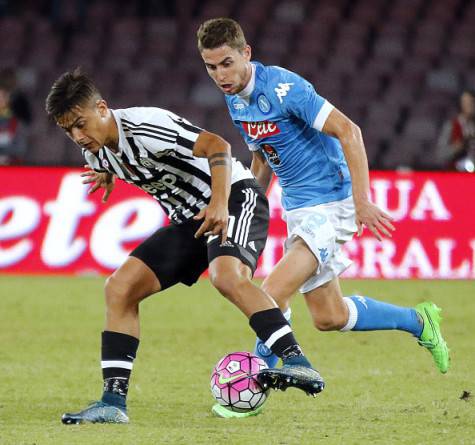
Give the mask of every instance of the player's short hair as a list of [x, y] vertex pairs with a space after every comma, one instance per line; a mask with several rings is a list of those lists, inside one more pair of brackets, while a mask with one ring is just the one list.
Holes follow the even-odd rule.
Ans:
[[64, 73], [54, 82], [46, 99], [45, 108], [48, 116], [56, 120], [77, 106], [84, 106], [92, 99], [101, 99], [102, 96], [90, 77], [83, 73], [79, 67], [71, 71]]
[[235, 20], [228, 18], [216, 18], [205, 21], [201, 24], [197, 32], [198, 44], [198, 48], [201, 53], [205, 49], [214, 49], [226, 45], [234, 49], [241, 51], [245, 48], [247, 44], [242, 28]]

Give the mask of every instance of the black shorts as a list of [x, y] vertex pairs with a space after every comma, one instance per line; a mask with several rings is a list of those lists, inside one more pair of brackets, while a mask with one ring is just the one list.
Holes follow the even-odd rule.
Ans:
[[190, 220], [178, 225], [171, 224], [158, 230], [129, 254], [138, 258], [154, 271], [161, 284], [163, 290], [180, 282], [190, 286], [195, 283], [203, 272], [207, 269], [210, 262], [217, 257], [226, 255], [237, 257], [245, 264], [249, 266], [254, 274], [258, 259], [264, 248], [267, 236], [269, 223], [269, 212], [267, 199], [255, 180], [245, 179], [232, 185], [229, 202], [228, 236], [226, 242], [222, 244], [219, 236], [194, 238], [195, 233], [203, 222]]

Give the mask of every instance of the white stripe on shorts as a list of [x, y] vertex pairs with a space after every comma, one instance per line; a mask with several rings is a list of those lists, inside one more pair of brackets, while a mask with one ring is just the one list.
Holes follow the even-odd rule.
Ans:
[[291, 327], [288, 325], [286, 325], [281, 328], [273, 333], [264, 344], [270, 349], [275, 343], [278, 340], [284, 336], [292, 331]]
[[234, 238], [235, 242], [245, 247], [244, 240], [247, 240], [247, 238], [250, 226], [250, 221], [252, 218], [254, 209], [256, 205], [257, 196], [255, 192], [251, 189], [246, 189], [242, 191], [247, 196], [242, 206], [242, 210], [238, 222]]
[[248, 204], [249, 198], [250, 198], [248, 193], [247, 192], [248, 188], [242, 191], [244, 193], [246, 197], [244, 203], [242, 203], [242, 210], [237, 223], [236, 230], [234, 237], [234, 242], [238, 243], [239, 236], [244, 218], [246, 214], [244, 210], [245, 208]]
[[132, 370], [133, 366], [133, 362], [121, 361], [117, 361], [119, 360], [114, 361], [110, 360], [104, 360], [106, 361], [101, 361], [101, 368], [120, 368]]
[[243, 228], [239, 242], [242, 246], [246, 247], [250, 228], [252, 219], [254, 215], [254, 210], [256, 206], [257, 202], [257, 194], [252, 190], [248, 190], [251, 196], [251, 200], [250, 207], [244, 221]]

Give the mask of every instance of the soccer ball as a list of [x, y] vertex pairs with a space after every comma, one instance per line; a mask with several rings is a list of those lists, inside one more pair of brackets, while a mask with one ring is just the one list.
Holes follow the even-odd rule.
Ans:
[[269, 389], [264, 390], [256, 378], [258, 372], [267, 367], [266, 363], [258, 357], [248, 352], [235, 352], [226, 355], [218, 362], [213, 371], [211, 378], [211, 391], [217, 402], [228, 409], [238, 412], [242, 412], [253, 411], [262, 406], [269, 394]]

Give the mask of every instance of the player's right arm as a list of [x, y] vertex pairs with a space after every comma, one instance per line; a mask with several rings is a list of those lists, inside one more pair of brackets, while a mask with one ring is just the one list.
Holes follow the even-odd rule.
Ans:
[[251, 163], [251, 171], [254, 176], [259, 184], [264, 190], [266, 192], [268, 188], [271, 181], [273, 172], [271, 168], [268, 164], [265, 158], [260, 151], [252, 151], [253, 155]]
[[211, 195], [208, 205], [192, 218], [204, 221], [195, 233], [195, 237], [215, 235], [220, 235], [223, 243], [227, 237], [227, 228], [229, 215], [228, 202], [231, 186], [232, 166], [230, 145], [218, 135], [206, 131], [183, 118], [167, 110], [154, 107], [146, 107], [126, 110], [130, 115], [126, 117], [133, 122], [139, 122], [154, 129], [154, 135], [147, 129], [147, 134], [141, 135], [141, 143], [148, 152], [159, 154], [173, 150], [178, 158], [183, 157], [191, 160], [195, 158], [207, 158], [211, 182]]

